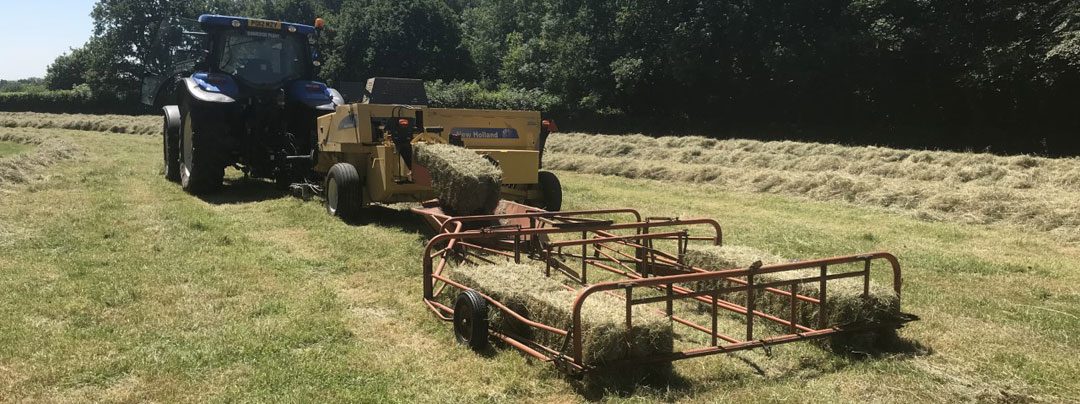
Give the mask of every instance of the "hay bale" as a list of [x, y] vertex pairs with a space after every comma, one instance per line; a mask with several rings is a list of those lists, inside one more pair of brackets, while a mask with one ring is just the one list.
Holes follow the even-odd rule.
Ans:
[[[625, 300], [602, 292], [590, 296], [582, 307], [583, 343], [584, 362], [589, 365], [597, 365], [628, 358], [636, 358], [673, 352], [673, 333], [670, 319], [641, 305], [634, 310], [630, 335], [625, 330]], [[506, 263], [497, 265], [463, 266], [452, 269], [451, 278], [492, 297], [534, 321], [565, 329], [570, 326], [572, 304], [578, 293], [565, 289], [557, 279], [545, 277], [540, 268], [521, 264]], [[564, 338], [549, 332], [531, 329], [498, 310], [492, 310], [491, 324], [498, 329], [534, 340], [555, 349], [562, 349]]]
[[[833, 325], [856, 323], [871, 325], [883, 325], [893, 323], [900, 313], [899, 297], [889, 288], [871, 282], [869, 296], [862, 296], [863, 287], [861, 278], [846, 278], [829, 282], [826, 315], [828, 324]], [[776, 264], [788, 261], [778, 256], [749, 247], [739, 246], [690, 246], [686, 254], [686, 262], [696, 267], [717, 270], [747, 268], [758, 260], [764, 265]], [[785, 319], [789, 317], [790, 301], [788, 297], [766, 292], [760, 292], [755, 295], [755, 304], [761, 311], [773, 314]], [[819, 276], [819, 269], [803, 270], [764, 274], [755, 277], [756, 282], [770, 282]], [[818, 324], [818, 305], [800, 304], [799, 323], [816, 328]], [[819, 299], [820, 291], [816, 283], [799, 284], [799, 294]], [[745, 304], [746, 297], [742, 291], [726, 294], [724, 298], [738, 304]]]
[[415, 148], [416, 152], [416, 162], [430, 171], [434, 191], [445, 212], [456, 215], [474, 215], [491, 214], [497, 208], [501, 193], [501, 169], [477, 153], [461, 147], [441, 144], [417, 144]]

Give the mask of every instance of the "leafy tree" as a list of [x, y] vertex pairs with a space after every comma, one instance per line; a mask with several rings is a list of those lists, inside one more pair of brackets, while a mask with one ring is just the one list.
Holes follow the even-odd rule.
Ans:
[[328, 77], [336, 80], [357, 81], [376, 76], [414, 77], [433, 80], [439, 78], [448, 79], [467, 78], [472, 69], [468, 55], [461, 46], [460, 31], [455, 13], [447, 4], [439, 0], [355, 0], [343, 2], [339, 15], [329, 21], [333, 29], [327, 65], [324, 71]]
[[90, 51], [86, 46], [72, 49], [70, 53], [66, 53], [60, 56], [51, 64], [47, 68], [47, 73], [44, 79], [46, 87], [50, 90], [69, 90], [79, 85], [87, 82], [85, 74], [89, 69], [90, 59]]

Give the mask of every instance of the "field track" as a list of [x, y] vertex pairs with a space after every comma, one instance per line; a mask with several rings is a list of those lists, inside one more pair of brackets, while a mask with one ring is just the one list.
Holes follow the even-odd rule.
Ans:
[[[35, 144], [29, 149], [0, 159], [33, 173], [18, 181], [0, 181], [0, 318], [0, 401], [285, 401], [438, 402], [574, 402], [590, 399], [649, 401], [1000, 402], [1075, 402], [1080, 395], [1080, 271], [1080, 249], [1063, 237], [1071, 232], [1064, 225], [1040, 230], [1036, 222], [970, 219], [948, 214], [919, 218], [917, 207], [882, 207], [856, 198], [814, 196], [736, 184], [738, 163], [721, 163], [718, 177], [701, 179], [608, 172], [598, 176], [585, 167], [557, 171], [564, 181], [567, 209], [637, 207], [650, 216], [713, 217], [723, 223], [727, 242], [769, 250], [781, 256], [810, 258], [878, 250], [895, 252], [905, 269], [904, 309], [923, 318], [900, 331], [907, 348], [879, 355], [836, 355], [805, 343], [677, 363], [677, 380], [642, 383], [630, 390], [603, 391], [603, 386], [582, 386], [507, 349], [481, 357], [454, 343], [450, 327], [431, 316], [420, 302], [420, 256], [425, 239], [423, 223], [400, 207], [373, 207], [362, 225], [347, 225], [326, 216], [318, 200], [304, 201], [276, 192], [270, 184], [230, 175], [224, 194], [203, 199], [191, 197], [161, 177], [160, 140], [156, 135], [158, 117], [102, 118], [100, 126], [77, 123], [81, 116], [0, 114], [0, 138]], [[590, 152], [569, 148], [570, 134], [553, 137], [551, 163], [562, 168], [573, 158], [585, 161]], [[1040, 170], [1032, 189], [1050, 189], [1051, 173], [1076, 162], [1033, 158]], [[71, 155], [34, 167], [14, 161], [59, 144]], [[828, 146], [805, 145], [823, 157], [854, 158]], [[810, 170], [800, 165], [772, 171], [777, 176]], [[686, 150], [681, 145], [663, 166], [683, 169], [673, 156]], [[1078, 192], [1063, 180], [1055, 186], [1064, 194]], [[768, 164], [776, 168], [783, 160], [810, 162], [786, 155]], [[853, 175], [855, 168], [841, 166], [837, 175]], [[997, 157], [973, 156], [997, 167]], [[634, 157], [632, 150], [602, 159]], [[990, 183], [981, 176], [965, 183]], [[998, 179], [1015, 178], [1010, 170]]]

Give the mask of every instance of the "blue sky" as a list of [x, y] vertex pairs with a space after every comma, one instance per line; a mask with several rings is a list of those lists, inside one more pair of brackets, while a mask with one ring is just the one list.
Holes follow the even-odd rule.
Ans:
[[95, 0], [0, 0], [0, 15], [4, 17], [0, 25], [0, 79], [10, 80], [31, 77], [43, 77], [49, 64], [59, 55], [66, 52], [71, 48], [80, 46], [88, 40], [92, 32], [92, 22], [89, 15]]

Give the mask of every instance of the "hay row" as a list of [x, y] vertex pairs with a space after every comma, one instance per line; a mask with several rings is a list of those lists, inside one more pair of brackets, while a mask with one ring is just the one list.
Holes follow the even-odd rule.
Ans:
[[697, 137], [675, 138], [651, 138], [643, 136], [621, 136], [562, 134], [549, 138], [544, 164], [549, 168], [625, 177], [713, 184], [732, 190], [792, 195], [825, 201], [843, 201], [861, 205], [882, 207], [930, 220], [946, 220], [982, 224], [1004, 223], [1052, 233], [1073, 241], [1080, 241], [1080, 210], [1075, 203], [1075, 195], [1080, 189], [1080, 159], [1052, 159], [1023, 156], [1006, 157], [983, 154], [903, 150], [874, 147], [856, 147], [790, 142], [763, 142], [743, 140], [716, 140]]
[[[600, 293], [589, 296], [582, 308], [584, 362], [589, 365], [597, 365], [628, 358], [637, 358], [673, 351], [672, 323], [669, 319], [644, 307], [635, 308], [629, 336], [625, 327], [625, 300], [608, 294]], [[449, 277], [492, 297], [532, 320], [567, 330], [571, 322], [571, 306], [578, 293], [566, 290], [559, 281], [544, 276], [541, 269], [528, 265], [508, 263], [497, 265], [465, 266], [454, 268]], [[492, 325], [500, 330], [532, 339], [555, 349], [561, 349], [565, 338], [549, 332], [534, 330], [492, 308]]]
[[444, 210], [448, 213], [458, 215], [476, 215], [493, 213], [497, 207], [501, 194], [502, 170], [475, 152], [462, 147], [440, 144], [421, 144], [415, 145], [416, 162], [429, 170], [432, 180], [432, 187]]
[[75, 157], [78, 152], [75, 146], [63, 140], [55, 138], [5, 132], [0, 134], [0, 141], [10, 142], [30, 145], [34, 147], [32, 151], [0, 158], [0, 186], [25, 183], [42, 178], [44, 170], [57, 162]]
[[31, 112], [6, 112], [0, 111], [0, 127], [11, 128], [61, 129], [145, 135], [161, 135], [162, 125], [161, 117], [152, 115], [140, 116], [116, 115], [60, 114], [37, 113]]
[[[828, 325], [840, 325], [855, 323], [870, 325], [892, 324], [900, 313], [899, 297], [891, 289], [871, 281], [869, 296], [863, 297], [862, 277], [829, 281], [826, 305], [826, 317]], [[711, 270], [720, 270], [746, 268], [759, 261], [764, 265], [784, 263], [789, 261], [781, 257], [745, 246], [689, 246], [684, 260], [689, 265]], [[755, 304], [758, 309], [785, 319], [790, 317], [790, 298], [782, 295], [760, 291], [755, 294]], [[756, 282], [763, 283], [819, 276], [819, 269], [802, 270], [763, 274], [755, 276]], [[814, 328], [818, 326], [819, 306], [800, 302], [799, 323]], [[814, 283], [799, 284], [799, 294], [820, 299], [819, 285]], [[745, 292], [733, 292], [722, 296], [725, 300], [744, 305], [746, 301]], [[696, 285], [705, 289], [708, 285]], [[789, 290], [786, 286], [780, 290]]]

